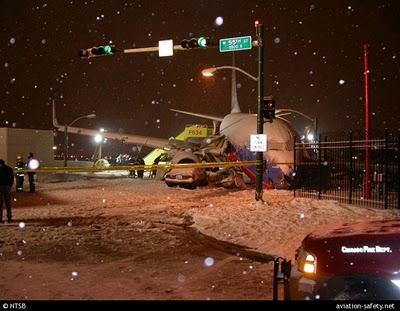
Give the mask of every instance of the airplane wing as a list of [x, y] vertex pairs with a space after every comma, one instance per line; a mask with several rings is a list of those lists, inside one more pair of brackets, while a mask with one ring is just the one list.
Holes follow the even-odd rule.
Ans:
[[[108, 139], [118, 140], [125, 143], [142, 145], [154, 148], [163, 148], [168, 147], [170, 141], [169, 139], [159, 138], [144, 136], [128, 134], [111, 132], [105, 132], [101, 133], [98, 131], [84, 128], [72, 127], [68, 126], [67, 129], [68, 133], [80, 134], [81, 135], [91, 136], [93, 137], [99, 134]], [[53, 127], [62, 132], [65, 132], [67, 126], [58, 124], [57, 120], [55, 116], [55, 107], [53, 103]]]
[[219, 122], [222, 122], [223, 118], [209, 115], [202, 114], [190, 112], [179, 110], [173, 109], [169, 109], [172, 111], [178, 112], [184, 114], [195, 116], [202, 118], [211, 120]]

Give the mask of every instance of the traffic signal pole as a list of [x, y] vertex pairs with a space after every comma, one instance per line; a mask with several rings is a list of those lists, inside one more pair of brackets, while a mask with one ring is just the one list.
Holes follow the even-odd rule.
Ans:
[[[255, 22], [256, 34], [256, 38], [258, 50], [258, 86], [257, 125], [257, 134], [263, 134], [263, 127], [264, 123], [263, 118], [263, 111], [262, 111], [264, 95], [264, 62], [263, 31], [263, 25], [259, 22]], [[257, 164], [256, 167], [256, 172], [255, 197], [256, 201], [263, 201], [263, 152], [257, 150], [256, 157]]]
[[[125, 53], [123, 54], [134, 53], [141, 53], [156, 52], [160, 52], [160, 46], [126, 49], [120, 50], [116, 49], [114, 45], [110, 44], [108, 45], [97, 46], [85, 49], [81, 49], [78, 54], [80, 58], [89, 58], [101, 56], [107, 56], [111, 55]], [[178, 51], [187, 50], [198, 48], [207, 48], [216, 47], [215, 43], [211, 39], [207, 37], [201, 37], [188, 39], [183, 40], [180, 45], [175, 45], [171, 46], [173, 51], [174, 50]], [[159, 55], [162, 56], [172, 56], [173, 53], [169, 55]], [[173, 40], [163, 40], [166, 41], [171, 41], [171, 45]], [[161, 44], [162, 40], [158, 42]], [[169, 52], [169, 49], [166, 50]]]
[[[135, 48], [131, 49], [125, 49], [124, 48], [123, 53], [140, 53], [153, 52], [157, 52], [159, 51], [159, 47], [157, 46], [155, 47]], [[175, 50], [188, 50], [179, 45], [174, 45], [173, 48]]]

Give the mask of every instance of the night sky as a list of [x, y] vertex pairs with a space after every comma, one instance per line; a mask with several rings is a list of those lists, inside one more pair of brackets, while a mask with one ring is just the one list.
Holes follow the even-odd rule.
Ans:
[[[215, 48], [177, 52], [171, 57], [159, 58], [158, 53], [124, 54], [80, 60], [78, 50], [111, 43], [118, 49], [157, 46], [159, 40], [173, 39], [175, 46], [186, 38], [205, 36], [217, 39], [255, 34], [254, 21], [258, 19], [265, 24], [265, 95], [273, 95], [277, 101], [277, 108], [296, 109], [318, 119], [321, 132], [362, 131], [364, 122], [363, 111], [364, 88], [363, 43], [369, 43], [371, 89], [372, 127], [373, 133], [381, 133], [383, 128], [396, 129], [400, 127], [399, 89], [400, 83], [400, 1], [396, 0], [274, 1], [251, 0], [241, 1], [196, 0], [84, 1], [18, 1], [2, 0], [0, 4], [0, 127], [52, 129], [51, 102], [56, 101], [59, 123], [65, 124], [82, 115], [97, 113], [97, 119], [78, 121], [75, 126], [94, 128], [167, 138], [180, 132], [187, 123], [202, 122], [198, 119], [172, 113], [169, 108], [222, 116], [230, 111], [230, 71], [219, 71], [213, 78], [204, 79], [199, 72], [206, 67], [228, 65], [232, 64], [232, 53], [221, 53]], [[256, 82], [237, 72], [238, 99], [243, 112], [256, 112], [257, 100]], [[235, 52], [235, 65], [257, 76], [257, 51], [254, 47], [251, 51]], [[223, 24], [216, 24], [216, 17], [223, 17]]]

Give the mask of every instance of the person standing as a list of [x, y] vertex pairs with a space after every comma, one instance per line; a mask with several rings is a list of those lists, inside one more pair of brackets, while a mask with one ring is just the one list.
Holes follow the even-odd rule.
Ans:
[[24, 173], [20, 171], [24, 169], [25, 169], [25, 163], [23, 160], [22, 156], [18, 155], [17, 157], [17, 161], [15, 167], [15, 174], [16, 186], [16, 190], [17, 192], [21, 192], [23, 191], [24, 175]]
[[3, 201], [6, 207], [8, 223], [12, 222], [11, 199], [11, 188], [14, 182], [14, 173], [11, 167], [5, 164], [4, 160], [0, 159], [0, 222], [3, 222]]
[[[35, 192], [35, 183], [34, 178], [35, 172], [31, 172], [33, 171], [29, 172], [28, 171], [28, 176], [30, 191], [28, 192], [33, 193]], [[31, 169], [30, 164], [30, 163], [33, 159], [33, 153], [29, 152], [31, 153], [28, 154], [27, 161], [26, 165], [28, 169]]]

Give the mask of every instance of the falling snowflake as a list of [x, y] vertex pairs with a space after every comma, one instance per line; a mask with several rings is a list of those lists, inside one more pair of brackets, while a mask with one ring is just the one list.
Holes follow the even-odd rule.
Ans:
[[41, 42], [42, 45], [46, 44], [46, 40], [44, 39], [42, 39]]
[[275, 44], [279, 44], [281, 41], [282, 40], [278, 37], [276, 37], [275, 39], [274, 37], [274, 42]]
[[16, 40], [13, 36], [12, 39], [11, 37], [9, 41], [11, 45], [12, 43], [12, 45], [16, 43]]
[[19, 228], [24, 229], [26, 225], [25, 224], [24, 222], [20, 222], [19, 224]]
[[345, 84], [345, 80], [341, 79], [337, 82], [341, 85], [344, 85]]
[[186, 279], [184, 275], [180, 274], [179, 274], [177, 278], [178, 282], [183, 283], [184, 283]]
[[211, 257], [207, 257], [204, 261], [204, 265], [208, 267], [210, 267], [214, 265], [214, 259]]
[[216, 26], [221, 26], [223, 23], [224, 22], [223, 17], [219, 16], [215, 19], [215, 22], [214, 22]]
[[74, 271], [72, 272], [71, 273], [71, 277], [70, 279], [71, 281], [76, 280], [74, 279], [78, 277], [78, 272]]

